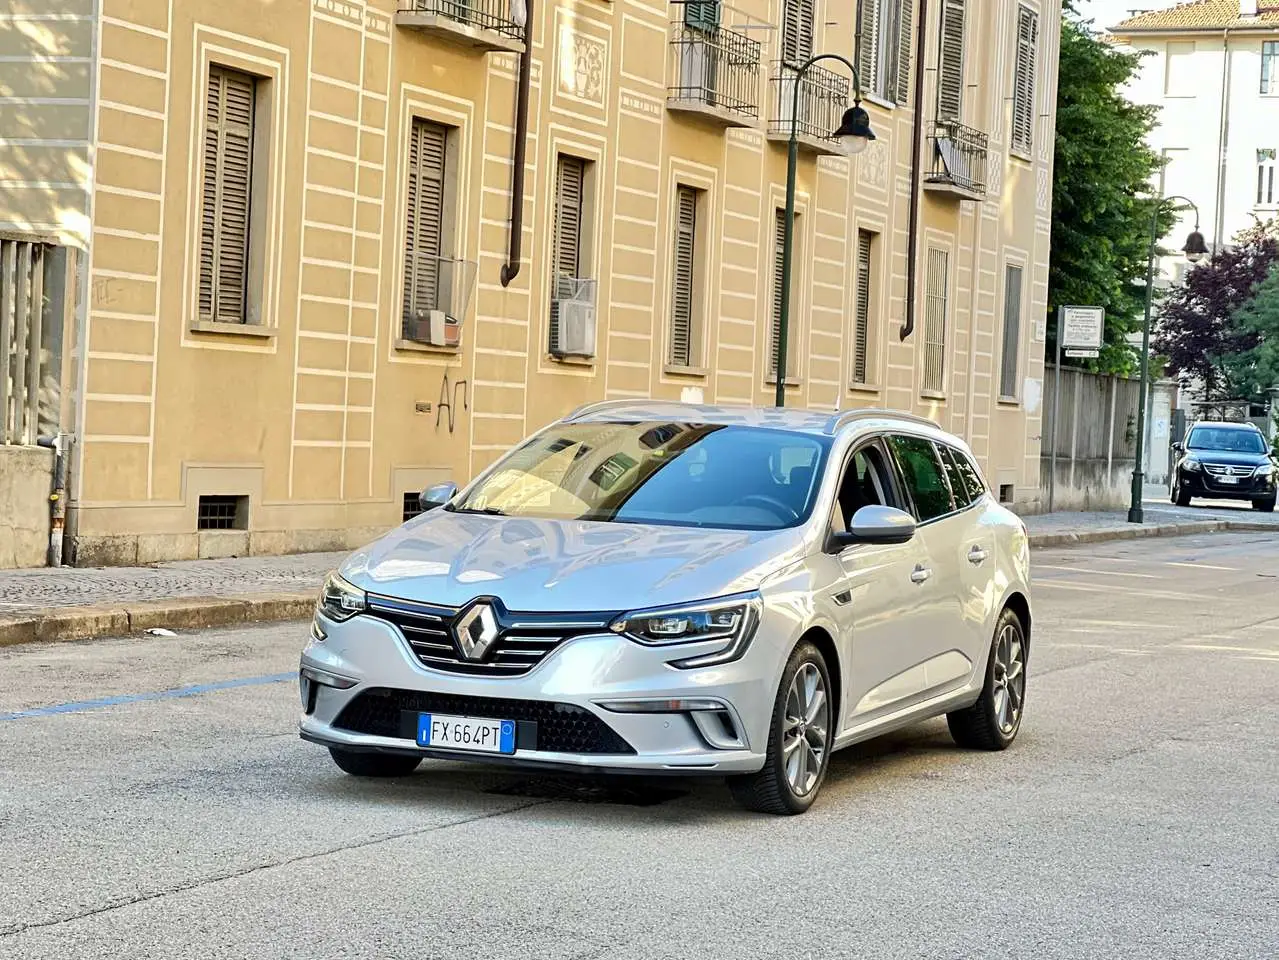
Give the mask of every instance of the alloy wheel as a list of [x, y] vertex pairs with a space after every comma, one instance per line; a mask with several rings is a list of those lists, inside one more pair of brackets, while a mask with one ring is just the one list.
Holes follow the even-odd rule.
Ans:
[[993, 691], [993, 701], [996, 722], [1004, 736], [1010, 736], [1016, 729], [1020, 719], [1025, 689], [1025, 675], [1024, 644], [1020, 630], [1015, 623], [1005, 623], [1000, 631], [994, 650]]
[[825, 682], [817, 666], [810, 661], [801, 665], [793, 678], [787, 695], [783, 731], [783, 760], [788, 783], [795, 796], [804, 797], [813, 791], [819, 781], [828, 749], [830, 706]]

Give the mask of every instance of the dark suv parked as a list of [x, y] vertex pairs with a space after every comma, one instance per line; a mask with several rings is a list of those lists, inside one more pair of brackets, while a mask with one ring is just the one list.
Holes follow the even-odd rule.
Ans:
[[1264, 435], [1256, 426], [1246, 423], [1206, 422], [1195, 424], [1184, 443], [1173, 444], [1178, 458], [1172, 473], [1170, 497], [1178, 506], [1189, 506], [1193, 498], [1251, 500], [1255, 509], [1272, 513], [1276, 504], [1276, 477], [1279, 473], [1279, 466]]

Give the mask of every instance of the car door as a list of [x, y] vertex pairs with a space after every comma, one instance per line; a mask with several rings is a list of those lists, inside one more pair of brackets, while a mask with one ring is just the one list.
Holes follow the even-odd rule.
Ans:
[[910, 675], [914, 700], [923, 701], [967, 680], [973, 663], [967, 652], [971, 645], [971, 630], [964, 624], [960, 600], [964, 590], [957, 560], [965, 533], [965, 522], [955, 503], [940, 451], [930, 438], [906, 434], [893, 434], [887, 444], [911, 500], [919, 526], [917, 534], [925, 556], [925, 568], [912, 574], [919, 581], [915, 601], [919, 608], [913, 619], [917, 629], [900, 641], [909, 646], [914, 665]]
[[956, 447], [939, 443], [938, 448], [942, 456], [957, 508], [954, 521], [958, 529], [956, 540], [957, 552], [952, 561], [959, 575], [960, 590], [956, 597], [961, 621], [967, 637], [963, 652], [974, 664], [983, 662], [986, 648], [990, 645], [994, 605], [1002, 592], [994, 582], [997, 568], [996, 551], [996, 524], [991, 522], [993, 503], [981, 474], [969, 455]]
[[[844, 681], [845, 727], [861, 725], [899, 708], [917, 692], [911, 671], [918, 663], [911, 639], [927, 631], [918, 620], [920, 614], [918, 572], [928, 566], [928, 557], [917, 537], [902, 545], [862, 544], [847, 548], [837, 556], [843, 575], [834, 598], [848, 664]], [[872, 440], [856, 448], [846, 464], [832, 523], [838, 529], [845, 529], [858, 508], [877, 504], [909, 510], [910, 505], [901, 492], [888, 452], [880, 440]]]

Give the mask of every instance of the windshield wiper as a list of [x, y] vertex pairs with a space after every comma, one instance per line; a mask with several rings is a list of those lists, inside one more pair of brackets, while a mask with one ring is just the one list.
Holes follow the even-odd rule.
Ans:
[[493, 507], [474, 508], [472, 507], [461, 507], [459, 508], [454, 508], [453, 512], [464, 514], [477, 514], [504, 517], [509, 515], [500, 509]]

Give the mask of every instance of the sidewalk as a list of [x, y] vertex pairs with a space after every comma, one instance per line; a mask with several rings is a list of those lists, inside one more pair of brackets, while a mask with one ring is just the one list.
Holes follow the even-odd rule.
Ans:
[[[343, 559], [342, 552], [278, 557], [259, 557], [165, 563], [149, 567], [83, 569], [73, 568], [0, 571], [0, 647], [32, 641], [73, 640], [137, 633], [151, 628], [184, 629], [306, 618], [310, 613], [322, 577]], [[1148, 488], [1144, 525], [1127, 524], [1125, 512], [1061, 512], [1026, 518], [1033, 547], [1041, 548], [1152, 536], [1200, 534], [1228, 530], [1279, 530], [1279, 514], [1256, 513], [1246, 504], [1223, 503], [1206, 508], [1179, 508], [1169, 504], [1161, 488]]]

